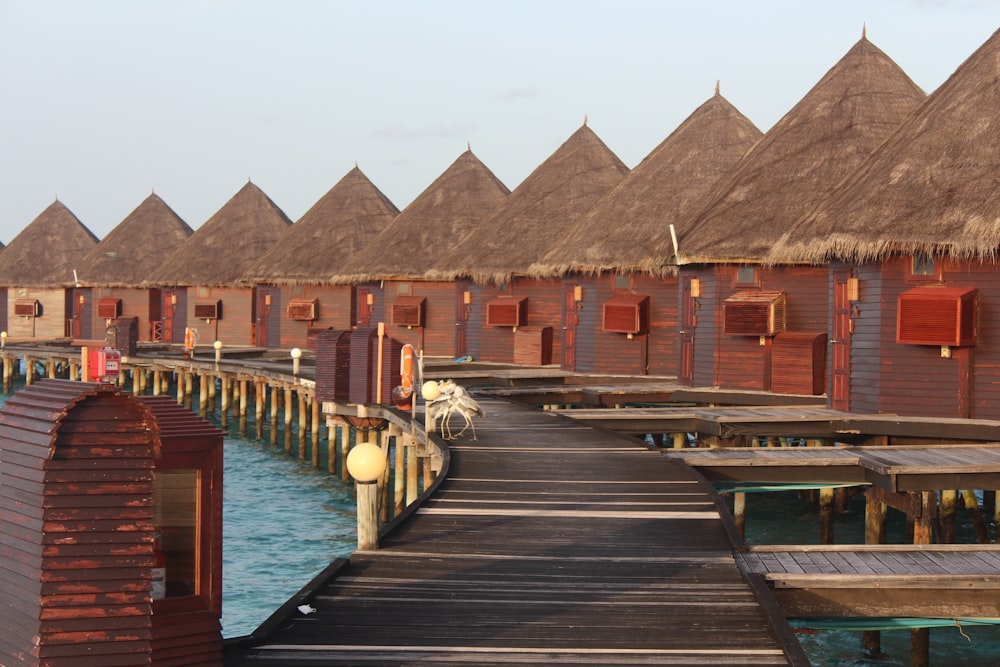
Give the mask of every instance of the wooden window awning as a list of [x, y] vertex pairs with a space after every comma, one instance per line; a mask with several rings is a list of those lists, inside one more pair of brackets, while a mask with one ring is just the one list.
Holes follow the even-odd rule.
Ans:
[[527, 320], [527, 297], [500, 297], [487, 302], [487, 325], [501, 327], [515, 327], [524, 325]]
[[412, 296], [397, 296], [392, 306], [391, 319], [392, 324], [399, 326], [418, 327], [424, 326], [425, 320], [425, 311], [426, 297]]
[[113, 319], [121, 316], [122, 312], [122, 300], [118, 298], [101, 298], [98, 302], [97, 309], [98, 317], [104, 319]]
[[38, 299], [15, 299], [14, 312], [15, 316], [32, 318], [38, 316], [40, 311]]
[[978, 291], [974, 288], [938, 287], [918, 287], [902, 292], [898, 298], [896, 343], [906, 344], [952, 346], [970, 346], [975, 344], [977, 333], [977, 309]]
[[725, 299], [723, 307], [724, 330], [725, 334], [741, 335], [772, 336], [785, 330], [786, 301], [784, 292], [756, 290], [754, 291], [741, 291]]
[[603, 303], [603, 322], [602, 327], [604, 331], [631, 334], [642, 334], [648, 332], [649, 326], [649, 299], [648, 295], [632, 294], [622, 294], [613, 296]]
[[222, 318], [222, 305], [221, 301], [212, 301], [210, 302], [200, 302], [195, 304], [194, 309], [194, 314], [196, 319], [211, 320], [217, 320]]
[[286, 311], [288, 319], [299, 321], [312, 321], [318, 319], [318, 301], [316, 298], [296, 297], [292, 297], [287, 306]]

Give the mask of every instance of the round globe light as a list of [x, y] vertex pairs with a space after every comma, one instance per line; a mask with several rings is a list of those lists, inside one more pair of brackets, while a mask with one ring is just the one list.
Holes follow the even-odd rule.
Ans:
[[223, 346], [223, 344], [220, 340], [216, 340], [213, 344], [214, 349], [217, 350], [221, 350]]
[[421, 388], [421, 396], [427, 401], [432, 401], [436, 399], [441, 395], [440, 386], [436, 381], [426, 381]]
[[290, 355], [293, 359], [297, 359], [301, 358], [303, 353], [301, 349], [296, 347], [297, 348], [292, 348], [290, 351]]
[[365, 442], [357, 445], [349, 451], [346, 463], [349, 473], [356, 481], [363, 483], [374, 482], [380, 478], [384, 471], [387, 463], [387, 459], [381, 448], [375, 444]]

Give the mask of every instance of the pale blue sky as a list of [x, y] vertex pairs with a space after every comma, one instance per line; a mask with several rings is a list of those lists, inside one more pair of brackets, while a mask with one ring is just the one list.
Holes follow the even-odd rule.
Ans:
[[724, 96], [766, 132], [859, 40], [862, 30], [929, 93], [1000, 27], [1000, 0], [691, 0], [687, 2], [623, 0], [444, 1], [192, 0], [0, 0], [0, 241], [8, 243], [58, 196], [99, 238], [105, 236], [153, 190], [196, 229], [251, 178], [295, 221], [355, 164], [402, 210], [464, 151], [467, 145], [512, 190], [588, 118], [588, 124], [630, 168], [635, 165], [711, 94], [718, 79]]

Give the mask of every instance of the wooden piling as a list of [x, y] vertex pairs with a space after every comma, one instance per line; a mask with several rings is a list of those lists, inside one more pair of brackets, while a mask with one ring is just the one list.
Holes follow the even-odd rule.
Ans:
[[275, 447], [278, 442], [278, 416], [280, 391], [277, 386], [271, 386], [271, 398], [269, 419], [270, 437], [270, 444]]
[[284, 391], [284, 444], [286, 452], [291, 452], [293, 421], [293, 392], [291, 387], [286, 387]]
[[184, 405], [185, 401], [187, 384], [184, 380], [185, 373], [182, 371], [178, 371], [177, 392], [176, 400], [179, 405]]
[[220, 409], [220, 422], [223, 429], [227, 429], [228, 425], [230, 395], [229, 386], [229, 379], [224, 374], [220, 379], [221, 402]]
[[734, 498], [734, 508], [733, 512], [736, 527], [741, 537], [745, 537], [746, 505], [746, 493], [742, 492], [737, 492], [733, 494]]
[[208, 381], [209, 379], [207, 375], [201, 373], [199, 380], [199, 414], [203, 419], [207, 417], [208, 411]]
[[[877, 500], [870, 495], [866, 495], [865, 510], [865, 544], [885, 544], [887, 532], [887, 505]], [[862, 652], [867, 656], [874, 656], [881, 653], [881, 631], [863, 631], [861, 643]]]
[[958, 493], [954, 490], [942, 490], [940, 502], [940, 518], [941, 530], [940, 541], [944, 544], [951, 544], [955, 543], [955, 524], [957, 501]]
[[318, 468], [320, 464], [319, 450], [322, 422], [320, 414], [320, 403], [314, 396], [309, 399], [310, 413], [310, 432], [311, 440], [312, 462], [314, 467]]
[[835, 496], [834, 489], [829, 487], [819, 489], [820, 518], [820, 544], [834, 544], [834, 504]]
[[264, 415], [266, 400], [266, 384], [258, 380], [255, 384], [255, 396], [254, 400], [255, 414], [255, 436], [258, 441], [263, 438]]
[[348, 481], [350, 477], [347, 469], [346, 462], [350, 449], [350, 438], [352, 429], [351, 429], [345, 424], [338, 424], [338, 431], [340, 432], [341, 446], [341, 451], [342, 455], [341, 459], [342, 463], [341, 468], [341, 476], [344, 481]]
[[248, 430], [247, 418], [248, 406], [248, 383], [246, 379], [239, 379], [239, 432], [241, 436], [246, 437]]
[[304, 393], [300, 391], [298, 393], [298, 431], [297, 435], [299, 459], [306, 460], [307, 427], [307, 408], [306, 399]]
[[407, 505], [415, 501], [418, 495], [418, 465], [417, 446], [416, 439], [411, 435], [405, 440], [406, 460], [406, 501]]
[[395, 454], [394, 458], [395, 464], [394, 476], [393, 513], [397, 516], [403, 511], [405, 498], [405, 482], [406, 478], [405, 461], [405, 447], [403, 444], [403, 437], [402, 430], [396, 424], [389, 424], [389, 434], [393, 438], [395, 445]]
[[974, 490], [970, 489], [966, 489], [961, 492], [965, 507], [970, 516], [971, 521], [977, 535], [977, 540], [979, 544], [989, 544], [990, 540], [988, 528], [979, 507], [978, 500], [975, 495]]

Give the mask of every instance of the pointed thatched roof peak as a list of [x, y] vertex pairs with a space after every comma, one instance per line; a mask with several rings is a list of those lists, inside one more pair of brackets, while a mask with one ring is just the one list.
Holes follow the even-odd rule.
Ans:
[[729, 171], [762, 135], [761, 131], [720, 94], [717, 82], [714, 95], [702, 104], [644, 159], [628, 175], [614, 190], [598, 202], [545, 256], [532, 273], [559, 275], [571, 271], [590, 273], [608, 271], [662, 273], [673, 256], [672, 246], [665, 249], [658, 247], [669, 234], [669, 225], [674, 224], [678, 232], [683, 231], [683, 224], [703, 202], [707, 192], [725, 173]]
[[863, 36], [835, 66], [747, 153], [733, 171], [712, 190], [702, 210], [680, 237], [679, 262], [762, 262], [778, 238], [877, 147], [924, 100], [924, 94], [890, 58]]
[[996, 258], [1000, 245], [1000, 172], [998, 161], [1000, 149], [1000, 31], [996, 32], [952, 74], [898, 130], [857, 170], [777, 243], [770, 260], [823, 262], [832, 258], [856, 262], [878, 260], [893, 252], [942, 252], [957, 258]]
[[269, 250], [291, 223], [278, 206], [252, 182], [248, 183], [200, 227], [153, 271], [145, 285], [206, 286], [233, 285], [242, 278], [250, 264]]
[[506, 199], [511, 191], [469, 149], [464, 152], [372, 241], [348, 263], [341, 280], [359, 281], [402, 277], [419, 278], [432, 269], [442, 253], [474, 232]]
[[325, 194], [293, 225], [286, 230], [270, 250], [254, 262], [245, 275], [246, 281], [252, 283], [297, 284], [329, 284], [335, 275], [339, 275], [354, 255], [361, 250], [399, 214], [398, 209], [370, 180], [356, 165]]
[[468, 276], [479, 282], [505, 282], [513, 275], [528, 275], [531, 266], [539, 261], [597, 201], [620, 183], [628, 173], [628, 168], [600, 139], [588, 125], [583, 125], [513, 191], [501, 207], [474, 234], [455, 247], [437, 263], [440, 268], [431, 277], [453, 278], [459, 276]]
[[81, 258], [97, 245], [99, 239], [63, 204], [57, 200], [50, 205], [11, 241], [0, 255], [0, 285], [45, 287], [69, 286], [74, 284], [73, 270], [79, 265]]
[[140, 286], [153, 268], [191, 236], [193, 230], [155, 193], [149, 196], [97, 244], [79, 263], [78, 272], [79, 278], [84, 284], [117, 287]]

